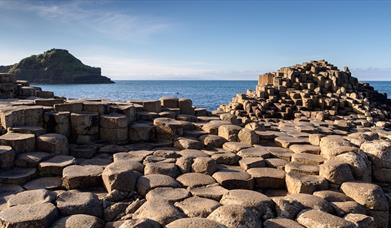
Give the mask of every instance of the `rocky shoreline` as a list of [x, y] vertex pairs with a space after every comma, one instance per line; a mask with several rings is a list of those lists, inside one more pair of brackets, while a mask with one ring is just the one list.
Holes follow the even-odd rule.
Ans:
[[16, 81], [14, 74], [0, 74], [0, 170], [0, 227], [167, 227], [171, 228], [194, 227], [389, 227], [391, 192], [391, 107], [386, 95], [377, 92], [370, 85], [359, 83], [346, 68], [342, 71], [323, 60], [288, 67], [260, 76], [256, 90], [236, 95], [229, 104], [223, 105], [213, 112], [194, 106], [189, 98], [163, 97], [159, 100], [134, 100], [123, 102], [104, 100], [68, 100], [30, 85], [25, 81]]

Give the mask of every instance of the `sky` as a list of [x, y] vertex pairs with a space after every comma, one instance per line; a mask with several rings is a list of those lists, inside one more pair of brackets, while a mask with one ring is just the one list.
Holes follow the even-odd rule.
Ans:
[[209, 79], [232, 80], [256, 80], [259, 74], [276, 70], [281, 67], [313, 60], [324, 59], [341, 68], [348, 66], [356, 77], [362, 80], [391, 80], [391, 0], [314, 0], [236, 1], [232, 0], [164, 1], [141, 0], [125, 1], [96, 1], [80, 0], [76, 1], [0, 0], [0, 65], [14, 64], [23, 58], [53, 48], [67, 49], [84, 63], [102, 68], [102, 74], [118, 80], [167, 79]]

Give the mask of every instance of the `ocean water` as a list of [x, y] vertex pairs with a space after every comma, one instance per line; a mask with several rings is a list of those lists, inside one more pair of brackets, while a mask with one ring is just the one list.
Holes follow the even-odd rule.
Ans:
[[[254, 90], [258, 81], [208, 81], [204, 80], [200, 81], [177, 80], [173, 81], [169, 80], [165, 81], [145, 80], [147, 81], [115, 81], [115, 84], [83, 84], [61, 85], [45, 85], [41, 84], [33, 85], [41, 87], [45, 90], [52, 91], [58, 96], [63, 96], [69, 98], [88, 98], [92, 99], [103, 98], [114, 100], [119, 100], [123, 101], [133, 99], [157, 99], [163, 96], [173, 96], [189, 98], [193, 100], [193, 104], [199, 107], [204, 107], [214, 111], [220, 104], [228, 103], [236, 93], [242, 93], [249, 89]], [[383, 82], [373, 80], [370, 84], [380, 91], [391, 95], [391, 81]]]

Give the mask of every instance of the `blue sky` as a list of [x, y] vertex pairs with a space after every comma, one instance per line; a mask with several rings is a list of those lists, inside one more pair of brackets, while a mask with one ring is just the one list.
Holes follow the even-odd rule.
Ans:
[[51, 48], [63, 48], [68, 50], [87, 64], [102, 67], [103, 74], [116, 79], [242, 79], [255, 80], [258, 74], [314, 59], [325, 59], [341, 68], [347, 65], [360, 80], [391, 80], [391, 1], [347, 1], [315, 1], [306, 0], [300, 1], [166, 1], [15, 1], [0, 0], [0, 65], [12, 64], [27, 56], [40, 53]]

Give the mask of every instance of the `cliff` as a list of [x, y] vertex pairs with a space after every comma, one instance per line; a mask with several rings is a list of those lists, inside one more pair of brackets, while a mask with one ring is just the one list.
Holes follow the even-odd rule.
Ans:
[[62, 84], [82, 83], [93, 84], [113, 83], [110, 78], [101, 75], [101, 68], [88, 66], [84, 64], [66, 50], [60, 49], [52, 49], [42, 53], [44, 54], [35, 55], [22, 59], [20, 62], [10, 66], [0, 66], [0, 73], [11, 73], [16, 75], [16, 79], [21, 80], [26, 80], [32, 83]]

